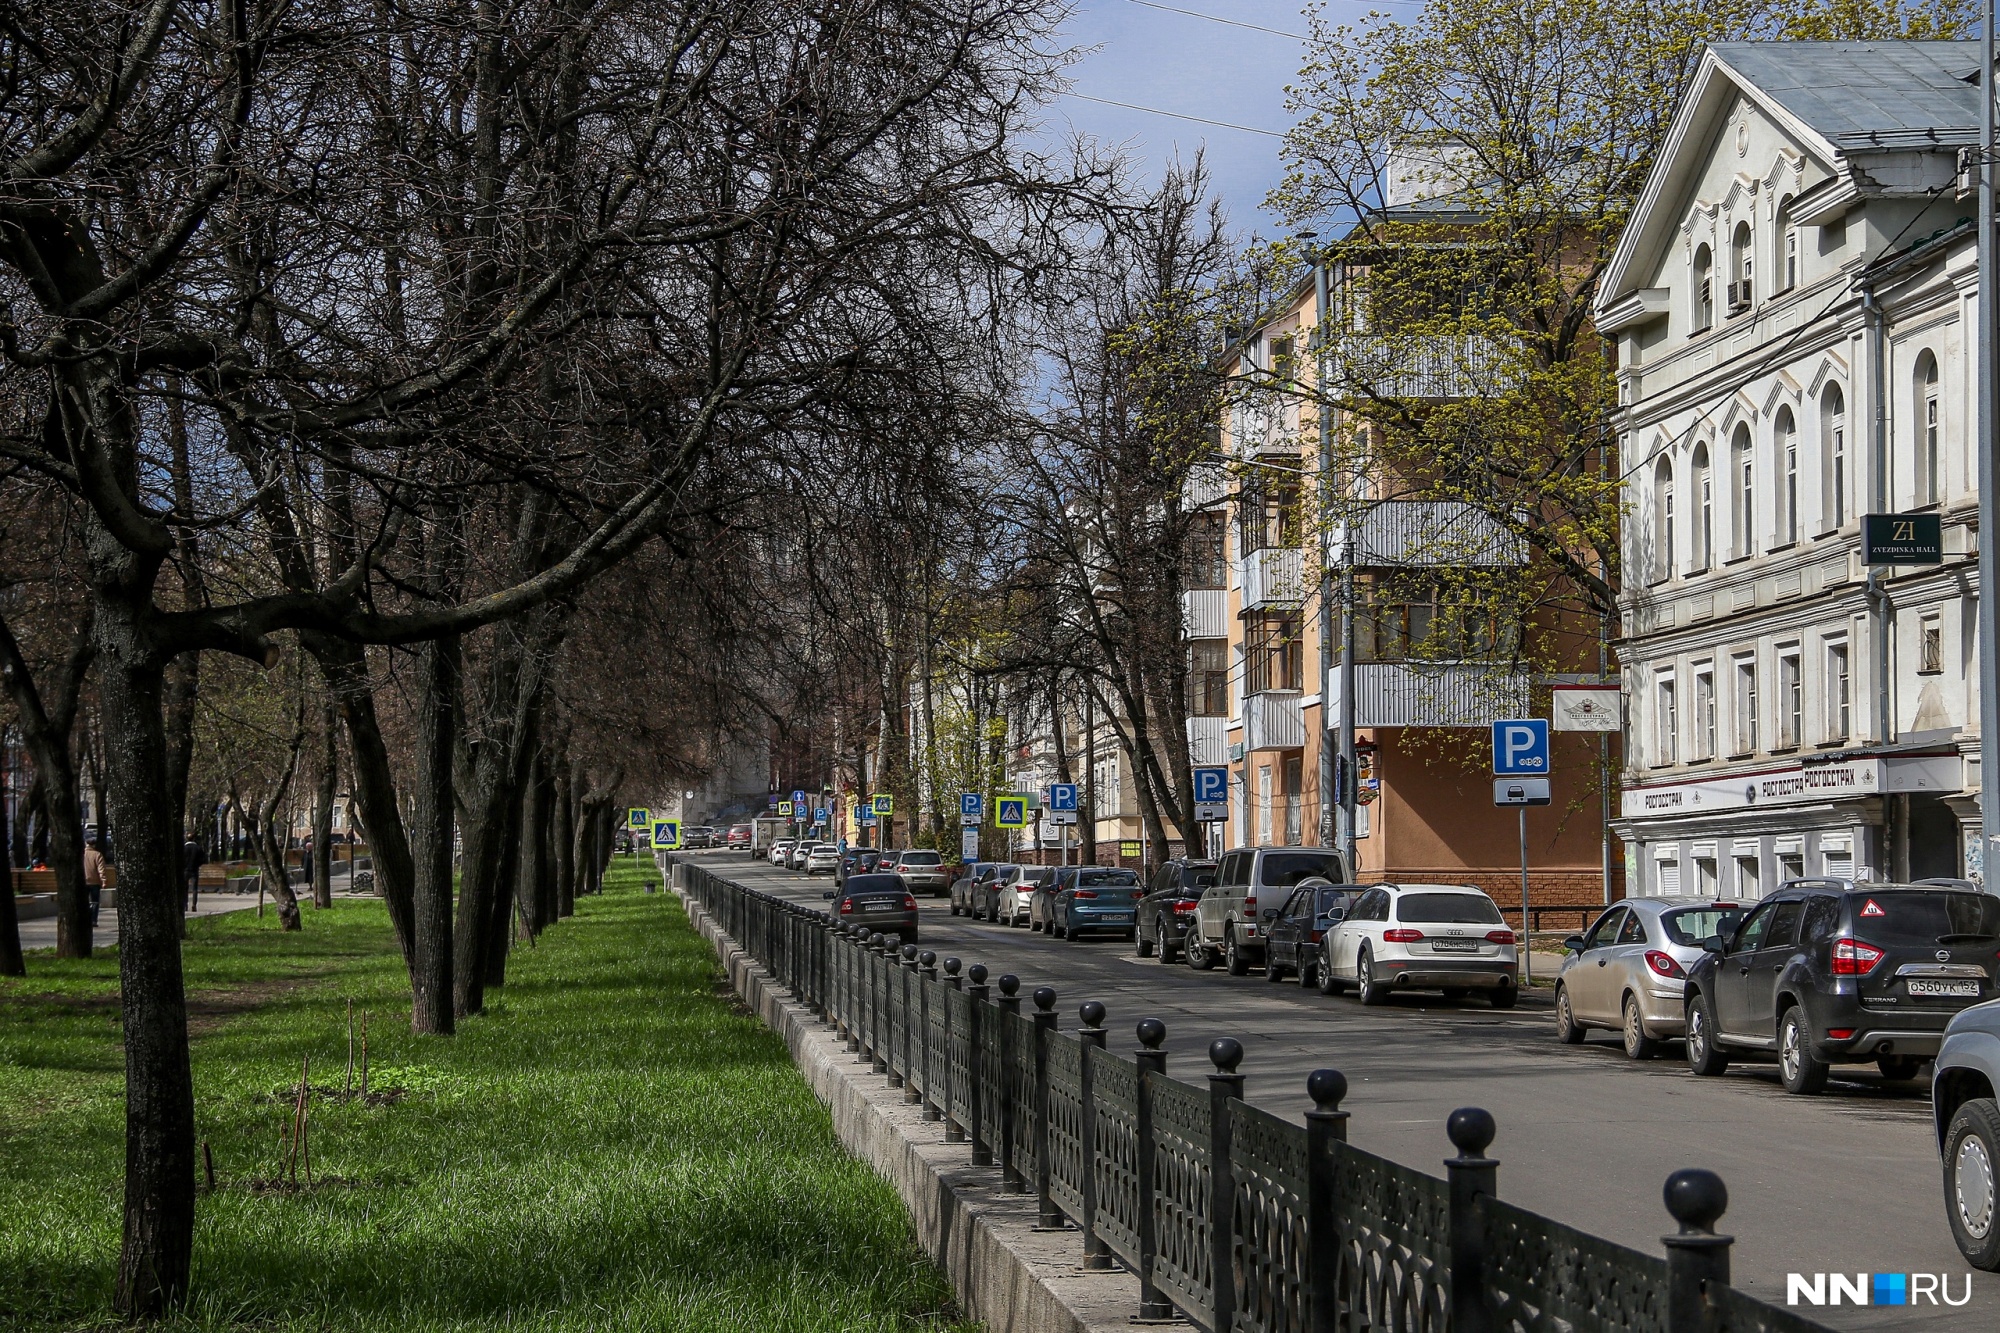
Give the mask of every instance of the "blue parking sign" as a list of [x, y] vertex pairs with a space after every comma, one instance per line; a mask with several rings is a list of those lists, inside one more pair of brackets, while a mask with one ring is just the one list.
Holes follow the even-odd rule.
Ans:
[[1227, 799], [1228, 771], [1226, 767], [1198, 767], [1191, 770], [1195, 803], [1203, 804], [1224, 804]]
[[1551, 771], [1549, 724], [1545, 718], [1499, 720], [1492, 723], [1493, 769], [1495, 776], [1548, 776]]
[[1050, 810], [1057, 812], [1074, 812], [1078, 810], [1078, 783], [1057, 783], [1050, 786]]
[[983, 796], [978, 793], [961, 793], [960, 800], [960, 811], [962, 816], [977, 819], [983, 815]]
[[819, 807], [814, 810], [814, 818], [817, 823], [824, 824], [828, 822], [829, 810], [824, 807]]

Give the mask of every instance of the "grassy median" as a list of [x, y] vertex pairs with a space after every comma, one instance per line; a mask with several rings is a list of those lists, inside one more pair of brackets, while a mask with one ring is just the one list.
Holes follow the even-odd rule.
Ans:
[[[948, 1285], [919, 1249], [894, 1190], [838, 1147], [827, 1115], [788, 1060], [783, 1044], [721, 991], [715, 962], [670, 896], [639, 892], [651, 870], [620, 858], [605, 892], [511, 959], [508, 985], [453, 1039], [410, 1036], [406, 980], [380, 905], [344, 901], [288, 937], [250, 911], [194, 922], [186, 945], [199, 1132], [213, 1155], [217, 1186], [199, 1198], [193, 1295], [181, 1328], [276, 1330], [869, 1330], [958, 1328]], [[24, 980], [0, 980], [0, 1328], [106, 1328], [119, 1222], [123, 1130], [115, 958], [63, 963], [41, 953]], [[291, 1135], [302, 1063], [308, 1060], [310, 1186]], [[368, 1097], [361, 1096], [359, 1031], [365, 1015]], [[357, 1033], [354, 1076], [348, 1074], [350, 1000]]]

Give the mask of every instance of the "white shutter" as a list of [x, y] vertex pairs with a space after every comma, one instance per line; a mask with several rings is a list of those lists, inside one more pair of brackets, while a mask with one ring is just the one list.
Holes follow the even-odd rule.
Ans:
[[1669, 897], [1680, 894], [1680, 865], [1677, 859], [1662, 859], [1656, 862], [1658, 896]]

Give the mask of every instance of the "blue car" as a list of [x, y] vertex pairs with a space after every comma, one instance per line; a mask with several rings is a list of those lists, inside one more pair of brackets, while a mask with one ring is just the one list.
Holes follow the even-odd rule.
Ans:
[[1137, 902], [1143, 891], [1136, 870], [1087, 866], [1077, 868], [1060, 882], [1053, 908], [1053, 934], [1076, 942], [1086, 932], [1113, 933], [1130, 940], [1136, 931]]

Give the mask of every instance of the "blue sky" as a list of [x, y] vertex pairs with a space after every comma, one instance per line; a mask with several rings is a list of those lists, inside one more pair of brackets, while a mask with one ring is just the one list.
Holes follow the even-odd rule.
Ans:
[[[1303, 49], [1302, 41], [1211, 21], [1127, 0], [1076, 0], [1076, 14], [1064, 34], [1071, 45], [1096, 48], [1070, 70], [1075, 91], [1083, 95], [1271, 131], [1288, 129], [1284, 87], [1296, 77]], [[1279, 139], [1126, 109], [1078, 97], [1063, 97], [1048, 112], [1052, 130], [1066, 123], [1105, 142], [1123, 145], [1151, 179], [1178, 152], [1184, 159], [1205, 144], [1214, 184], [1239, 235], [1278, 233], [1276, 219], [1262, 208], [1263, 197], [1281, 177]], [[1292, 0], [1158, 0], [1159, 4], [1292, 33], [1305, 33], [1307, 23]], [[1329, 11], [1339, 21], [1354, 21], [1367, 11], [1369, 4], [1340, 0]]]

